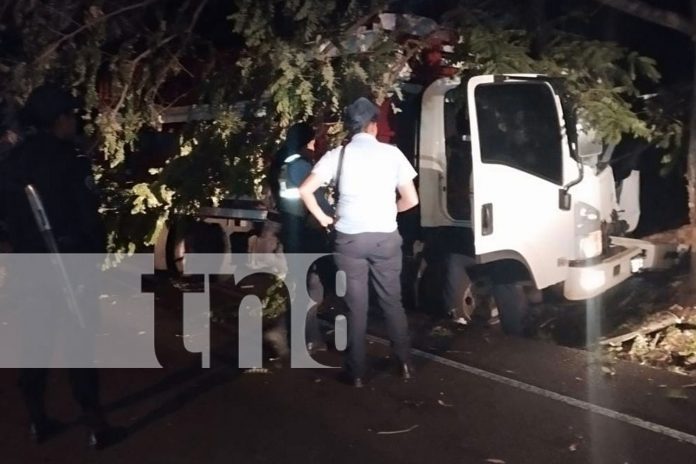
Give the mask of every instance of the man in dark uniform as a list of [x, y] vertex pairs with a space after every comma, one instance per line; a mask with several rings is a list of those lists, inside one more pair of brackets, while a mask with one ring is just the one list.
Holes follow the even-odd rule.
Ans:
[[[290, 127], [286, 141], [278, 156], [282, 158], [276, 187], [278, 208], [281, 215], [282, 228], [281, 239], [285, 253], [317, 253], [328, 252], [326, 245], [326, 235], [324, 230], [307, 211], [299, 195], [299, 187], [311, 172], [314, 162], [313, 158], [315, 141], [313, 128], [308, 123], [299, 123]], [[316, 191], [315, 196], [321, 208], [329, 215], [333, 214], [332, 209], [327, 200], [325, 188], [321, 188]]]
[[[7, 98], [0, 97], [0, 163], [9, 156], [12, 149], [16, 146], [20, 139], [20, 132], [17, 121], [15, 108]], [[2, 198], [4, 191], [4, 186], [0, 183], [0, 253], [8, 252], [10, 249], [7, 236], [5, 214]]]
[[[22, 112], [23, 121], [35, 128], [35, 133], [18, 146], [2, 164], [3, 183], [7, 189], [4, 198], [9, 239], [13, 253], [45, 253], [49, 251], [38, 228], [24, 190], [25, 185], [32, 184], [42, 199], [60, 253], [85, 253], [102, 254], [106, 252], [106, 234], [98, 212], [98, 202], [92, 178], [90, 160], [79, 154], [75, 142], [78, 130], [76, 112], [79, 106], [77, 100], [67, 92], [53, 85], [43, 85], [32, 92]], [[98, 371], [93, 368], [68, 369], [74, 398], [82, 408], [84, 424], [88, 427], [88, 446], [100, 448], [113, 438], [114, 429], [108, 427], [101, 410], [98, 392]], [[47, 416], [44, 403], [48, 369], [21, 369], [19, 383], [30, 417], [32, 435], [39, 444], [59, 430], [59, 424]], [[42, 286], [42, 282], [32, 282], [33, 285]], [[25, 297], [19, 304], [27, 304]], [[37, 339], [27, 343], [39, 343]]]
[[[311, 125], [303, 122], [295, 124], [289, 128], [285, 143], [276, 156], [277, 179], [272, 176], [271, 181], [282, 223], [281, 238], [284, 253], [331, 253], [326, 231], [309, 213], [299, 195], [299, 187], [310, 174], [314, 164], [315, 133]], [[314, 301], [322, 303], [327, 292], [331, 292], [334, 286], [332, 282], [336, 272], [331, 255], [318, 260], [310, 270], [307, 283], [310, 296]], [[307, 347], [310, 352], [325, 348], [316, 315], [317, 306], [309, 310], [306, 329]], [[324, 212], [329, 215], [333, 215], [333, 209], [328, 201], [326, 187], [320, 187], [315, 193], [315, 198]]]

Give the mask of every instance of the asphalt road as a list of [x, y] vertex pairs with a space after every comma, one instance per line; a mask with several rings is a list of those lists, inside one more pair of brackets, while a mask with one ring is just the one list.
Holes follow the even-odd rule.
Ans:
[[[268, 372], [242, 373], [236, 368], [229, 344], [217, 346], [214, 366], [210, 369], [196, 368], [194, 360], [180, 358], [177, 366], [150, 370], [107, 370], [103, 372], [103, 396], [112, 422], [127, 429], [127, 437], [112, 447], [97, 453], [84, 448], [84, 432], [76, 425], [42, 446], [33, 445], [26, 434], [26, 422], [16, 387], [16, 370], [0, 371], [0, 462], [4, 464], [63, 463], [146, 463], [150, 464], [209, 463], [429, 463], [696, 463], [696, 389], [684, 386], [694, 380], [654, 369], [623, 363], [608, 368], [583, 351], [530, 340], [504, 337], [495, 329], [470, 328], [446, 337], [433, 337], [414, 317], [416, 379], [406, 383], [395, 376], [383, 340], [374, 337], [369, 350], [373, 366], [367, 387], [358, 391], [336, 381], [337, 369], [306, 370], [289, 368], [278, 362], [267, 362]], [[67, 377], [56, 371], [51, 378], [49, 405], [52, 415], [73, 422], [78, 413], [70, 398]], [[340, 353], [319, 353], [317, 360], [340, 366]], [[378, 336], [381, 331], [378, 323], [372, 330]]]

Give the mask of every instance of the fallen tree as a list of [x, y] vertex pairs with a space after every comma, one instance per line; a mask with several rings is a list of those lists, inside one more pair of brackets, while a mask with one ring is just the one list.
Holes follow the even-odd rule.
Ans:
[[[84, 0], [69, 0], [56, 7], [53, 2], [3, 2], [0, 13], [6, 28], [0, 38], [0, 93], [20, 103], [31, 88], [47, 80], [59, 81], [83, 97], [86, 135], [102, 161], [96, 175], [104, 194], [103, 212], [109, 223], [111, 251], [133, 251], [151, 245], [170, 215], [191, 214], [207, 203], [214, 205], [227, 196], [262, 197], [265, 168], [289, 124], [299, 120], [340, 122], [340, 108], [356, 96], [369, 95], [377, 99], [399, 94], [399, 84], [427, 60], [448, 59], [456, 63], [461, 75], [510, 72], [544, 73], [566, 79], [568, 96], [606, 140], [616, 142], [624, 133], [658, 142], [676, 140], [680, 125], [675, 121], [657, 125], [652, 115], [638, 112], [633, 102], [642, 94], [635, 84], [637, 79], [658, 80], [654, 61], [611, 43], [588, 40], [562, 30], [562, 22], [544, 30], [544, 47], [537, 47], [537, 29], [529, 31], [522, 12], [516, 13], [503, 1], [489, 1], [483, 9], [474, 2], [462, 2], [435, 21], [385, 15], [391, 9], [391, 1], [322, 0], [257, 1], [187, 0], [175, 5], [158, 0], [92, 2]], [[127, 161], [138, 157], [137, 140], [144, 130], [161, 131], [159, 116], [165, 107], [194, 103], [205, 104], [217, 113], [214, 121], [188, 123], [179, 129], [177, 146], [161, 165], [152, 167], [141, 177], [134, 177]], [[455, 51], [450, 56], [435, 49], [432, 57], [422, 55], [434, 26], [447, 32]], [[340, 137], [340, 123], [331, 127], [330, 137]], [[242, 111], [233, 102], [250, 102]]]

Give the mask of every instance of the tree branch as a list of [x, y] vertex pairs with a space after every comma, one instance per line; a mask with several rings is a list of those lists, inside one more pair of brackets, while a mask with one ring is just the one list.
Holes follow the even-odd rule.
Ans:
[[[379, 4], [369, 12], [359, 18], [347, 29], [342, 33], [340, 38], [334, 39], [339, 42], [344, 39], [353, 35], [362, 27], [366, 25], [371, 21], [382, 11], [385, 9], [385, 5]], [[318, 56], [318, 59], [326, 59], [340, 48], [331, 39], [325, 43], [326, 47]]]
[[201, 13], [207, 4], [209, 0], [201, 0], [193, 15], [192, 20], [189, 27], [187, 31], [188, 37], [189, 39], [194, 29], [194, 28], [198, 21]]
[[129, 11], [145, 7], [160, 0], [144, 0], [144, 1], [121, 8], [93, 19], [79, 27], [70, 33], [65, 35], [44, 49], [34, 61], [35, 63], [43, 60], [53, 53], [65, 42], [73, 38], [86, 30], [91, 28], [97, 24]]
[[[193, 32], [203, 10], [208, 3], [209, 0], [201, 0], [198, 5], [192, 17], [190, 24], [186, 30], [186, 34], [181, 45], [176, 53], [170, 53], [170, 58], [166, 66], [163, 67], [155, 79], [153, 86], [148, 93], [148, 97], [154, 99], [164, 83], [171, 68], [176, 64], [177, 64], [190, 75], [193, 77], [192, 73], [184, 67], [180, 60], [180, 57], [192, 40]], [[179, 11], [185, 11], [184, 9]]]
[[81, 26], [81, 24], [73, 19], [71, 16], [56, 8], [50, 4], [45, 2], [40, 2], [41, 6], [58, 15], [77, 26]]
[[696, 34], [696, 28], [690, 19], [679, 14], [665, 9], [654, 7], [641, 0], [596, 0], [597, 2], [638, 18], [681, 32], [693, 38]]
[[163, 46], [177, 37], [178, 36], [172, 35], [162, 40], [136, 57], [131, 64], [129, 79], [126, 83], [122, 91], [118, 102], [111, 111], [115, 115], [120, 109], [125, 102], [127, 94], [130, 90], [131, 85], [136, 68], [140, 61], [147, 57], [155, 51]]

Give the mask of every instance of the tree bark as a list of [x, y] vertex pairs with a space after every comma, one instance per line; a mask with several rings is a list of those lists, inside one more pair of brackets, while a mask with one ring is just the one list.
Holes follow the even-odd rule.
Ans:
[[636, 338], [640, 335], [645, 336], [665, 329], [674, 325], [681, 324], [683, 319], [670, 313], [665, 319], [653, 322], [628, 333], [600, 341], [599, 344], [603, 346], [614, 345], [619, 345]]
[[547, 0], [531, 0], [531, 7], [528, 12], [529, 18], [530, 31], [532, 32], [533, 38], [531, 46], [531, 56], [536, 59], [540, 58], [544, 51], [548, 42], [549, 30], [546, 8]]
[[[687, 163], [687, 182], [689, 205], [689, 213], [691, 228], [691, 241], [690, 286], [692, 290], [696, 290], [696, 42], [693, 42], [694, 37], [692, 37], [692, 51], [693, 69], [691, 99], [691, 111], [689, 125], [688, 154]], [[692, 16], [692, 23], [696, 28], [696, 0], [691, 0]]]

